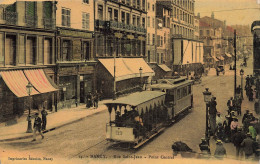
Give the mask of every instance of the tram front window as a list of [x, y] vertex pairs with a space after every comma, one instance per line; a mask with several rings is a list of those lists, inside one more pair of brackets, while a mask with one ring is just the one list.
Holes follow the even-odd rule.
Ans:
[[170, 91], [168, 90], [166, 94], [165, 102], [168, 104], [171, 102], [174, 102], [174, 91]]

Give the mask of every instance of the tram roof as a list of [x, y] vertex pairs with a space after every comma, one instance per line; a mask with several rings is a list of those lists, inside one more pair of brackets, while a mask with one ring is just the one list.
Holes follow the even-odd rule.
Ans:
[[114, 104], [128, 105], [133, 106], [137, 106], [144, 103], [154, 99], [162, 96], [166, 94], [165, 92], [153, 91], [144, 91], [140, 92], [137, 92], [132, 94], [125, 97], [122, 97], [115, 100], [113, 100], [109, 102], [105, 103], [105, 105]]
[[151, 85], [151, 88], [155, 88], [166, 89], [171, 89], [179, 87], [183, 85], [185, 85], [193, 82], [191, 81], [193, 80], [187, 80], [181, 83], [175, 84], [163, 83], [155, 84]]

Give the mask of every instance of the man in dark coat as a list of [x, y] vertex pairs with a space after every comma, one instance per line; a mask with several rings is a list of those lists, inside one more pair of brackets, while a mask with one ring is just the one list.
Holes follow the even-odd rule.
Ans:
[[42, 137], [43, 140], [44, 138], [44, 137], [41, 131], [41, 125], [42, 121], [41, 118], [40, 118], [38, 113], [35, 113], [35, 119], [33, 129], [33, 140], [31, 141], [36, 141], [36, 134], [37, 130]]
[[234, 100], [233, 102], [233, 97], [232, 97], [228, 100], [227, 104], [229, 111], [228, 109], [228, 114], [231, 114], [229, 113], [233, 110]]
[[213, 97], [210, 103], [209, 104], [209, 111], [210, 125], [211, 129], [214, 135], [215, 132], [216, 126], [216, 119], [217, 111], [216, 107], [217, 103], [216, 101], [216, 97]]
[[42, 120], [42, 129], [43, 131], [46, 130], [47, 116], [48, 114], [46, 110], [45, 111], [45, 107], [44, 106], [42, 112], [41, 110]]
[[253, 145], [254, 147], [254, 142], [252, 138], [251, 137], [250, 133], [247, 133], [246, 137], [247, 136], [242, 142], [241, 145], [244, 149], [245, 154], [245, 158], [248, 159], [248, 157], [252, 155], [254, 153], [254, 149]]
[[249, 110], [247, 109], [245, 114], [244, 114], [242, 119], [242, 123], [244, 123], [245, 119], [249, 116]]
[[234, 134], [232, 139], [233, 143], [236, 148], [236, 157], [239, 158], [240, 153], [242, 157], [242, 149], [241, 144], [246, 137], [246, 136], [242, 131], [242, 129], [243, 128], [239, 127], [237, 132]]
[[221, 140], [217, 140], [216, 145], [216, 149], [214, 154], [215, 158], [222, 159], [223, 159], [223, 157], [227, 155], [226, 152], [226, 150], [223, 145]]

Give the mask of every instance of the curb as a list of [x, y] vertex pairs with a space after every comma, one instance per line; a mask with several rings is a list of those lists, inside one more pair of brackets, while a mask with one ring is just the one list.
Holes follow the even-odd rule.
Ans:
[[[42, 132], [44, 134], [54, 130], [68, 125], [71, 124], [78, 122], [88, 117], [90, 117], [105, 111], [105, 109], [103, 109], [101, 110], [96, 112], [92, 114], [85, 116], [82, 117], [65, 123], [51, 128]], [[28, 135], [20, 137], [17, 137], [5, 139], [0, 140], [0, 142], [11, 141], [30, 138], [34, 135], [32, 134], [28, 134]], [[38, 133], [37, 136], [39, 135]]]

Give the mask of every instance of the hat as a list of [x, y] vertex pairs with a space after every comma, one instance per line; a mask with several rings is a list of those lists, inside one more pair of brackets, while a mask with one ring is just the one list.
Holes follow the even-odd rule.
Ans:
[[223, 142], [221, 140], [217, 140], [216, 143], [217, 144], [221, 144]]
[[231, 111], [231, 113], [235, 113], [235, 111]]

